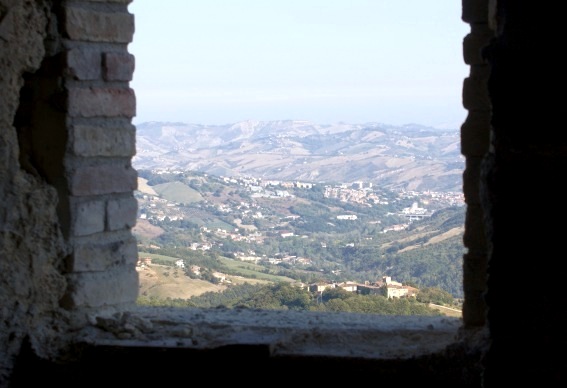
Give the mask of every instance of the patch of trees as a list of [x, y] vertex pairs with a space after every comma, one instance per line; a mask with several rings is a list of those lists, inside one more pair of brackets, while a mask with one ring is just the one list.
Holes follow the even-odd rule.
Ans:
[[416, 300], [422, 303], [432, 303], [445, 306], [451, 306], [455, 304], [455, 300], [452, 295], [447, 292], [446, 291], [436, 287], [427, 287], [420, 289], [416, 297]]
[[160, 301], [159, 298], [141, 297], [137, 300], [139, 305], [159, 305], [172, 307], [227, 308], [246, 308], [266, 310], [324, 311], [331, 312], [344, 312], [386, 315], [419, 315], [436, 316], [442, 314], [413, 298], [393, 298], [389, 299], [381, 295], [362, 295], [337, 288], [326, 290], [321, 293], [313, 293], [305, 289], [286, 283], [278, 283], [266, 285], [253, 285], [247, 284], [230, 287], [221, 293], [215, 292], [208, 292], [198, 296], [194, 296], [189, 299], [164, 299]]

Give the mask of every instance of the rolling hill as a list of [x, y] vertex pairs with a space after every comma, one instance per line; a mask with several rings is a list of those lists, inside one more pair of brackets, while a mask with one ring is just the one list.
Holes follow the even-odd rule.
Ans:
[[462, 187], [462, 173], [464, 169], [464, 159], [460, 152], [460, 130], [438, 129], [415, 124], [398, 126], [377, 123], [320, 125], [312, 122], [287, 120], [283, 121], [247, 121], [223, 125], [210, 125], [157, 122], [148, 122], [137, 125], [137, 153], [133, 159], [134, 168], [145, 169], [193, 170], [220, 176], [252, 176], [278, 180], [297, 180], [317, 182], [352, 182], [362, 180], [390, 189], [446, 191], [460, 191]]

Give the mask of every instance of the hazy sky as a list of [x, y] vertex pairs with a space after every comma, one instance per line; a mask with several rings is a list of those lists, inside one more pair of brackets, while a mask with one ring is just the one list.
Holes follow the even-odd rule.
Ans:
[[379, 122], [389, 124], [417, 123], [426, 125], [459, 128], [466, 116], [461, 97], [463, 81], [470, 69], [463, 63], [462, 42], [470, 27], [461, 20], [461, 0], [133, 0], [128, 10], [135, 15], [136, 29], [129, 51], [136, 56], [136, 67], [131, 85], [136, 92], [137, 110], [134, 124], [150, 121], [178, 121], [188, 123], [223, 124], [246, 120], [308, 120], [322, 124]]

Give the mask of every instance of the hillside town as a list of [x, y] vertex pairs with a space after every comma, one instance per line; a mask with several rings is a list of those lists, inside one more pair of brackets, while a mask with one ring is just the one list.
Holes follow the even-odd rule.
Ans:
[[[182, 171], [170, 171], [164, 179], [152, 179], [163, 183], [151, 186], [142, 181], [136, 195], [138, 202], [138, 223], [153, 226], [167, 235], [165, 239], [155, 238], [150, 239], [138, 238], [139, 251], [159, 253], [172, 247], [186, 251], [194, 251], [196, 255], [220, 255], [225, 258], [269, 268], [325, 275], [325, 282], [314, 284], [300, 284], [314, 293], [332, 287], [362, 294], [380, 294], [390, 297], [413, 296], [417, 291], [413, 288], [394, 281], [388, 276], [387, 267], [377, 276], [383, 280], [375, 281], [370, 273], [357, 279], [342, 263], [337, 249], [363, 250], [365, 246], [382, 245], [386, 241], [379, 235], [401, 232], [411, 227], [414, 222], [431, 217], [437, 210], [449, 207], [458, 207], [464, 204], [462, 193], [448, 193], [408, 191], [392, 192], [378, 189], [368, 182], [326, 184], [297, 181], [282, 181], [266, 180], [250, 177], [220, 177], [201, 174], [186, 176], [183, 183], [170, 177], [181, 177]], [[179, 259], [174, 266], [198, 279], [202, 268]], [[231, 285], [231, 277], [219, 271], [213, 273], [206, 267], [207, 276], [212, 276], [218, 284]], [[325, 203], [330, 211], [321, 216], [315, 211], [317, 204]], [[350, 239], [347, 232], [366, 230], [358, 239]], [[142, 270], [152, 260], [140, 257], [138, 269]], [[317, 235], [304, 225], [317, 224]], [[297, 212], [297, 206], [304, 206], [304, 211]], [[299, 246], [310, 246], [309, 250], [302, 250]], [[175, 231], [177, 238], [166, 234]], [[382, 255], [388, 250], [386, 243]], [[178, 193], [185, 190], [185, 197]], [[136, 226], [133, 233], [138, 237]], [[314, 203], [308, 198], [316, 198]]]
[[[464, 205], [464, 198], [462, 192], [400, 191], [393, 198], [374, 188], [373, 183], [358, 181], [353, 183], [343, 183], [332, 185], [324, 185], [324, 197], [336, 199], [344, 203], [355, 204], [368, 207], [379, 206], [387, 206], [396, 201], [407, 199], [414, 201], [411, 207], [404, 208], [397, 214], [406, 218], [407, 222], [387, 228], [383, 231], [406, 229], [411, 222], [431, 215], [434, 210], [418, 206], [418, 202], [434, 209], [446, 207]], [[204, 174], [207, 179], [220, 179], [223, 183], [236, 186], [248, 192], [250, 200], [232, 204], [227, 202], [221, 203], [204, 200], [202, 207], [216, 210], [225, 214], [230, 214], [244, 224], [248, 221], [264, 218], [263, 210], [255, 199], [264, 198], [276, 200], [288, 199], [295, 197], [289, 190], [311, 190], [315, 184], [301, 181], [284, 181], [264, 180], [252, 177], [214, 177]], [[186, 204], [171, 201], [155, 193], [138, 192], [139, 218], [158, 222], [166, 220], [173, 221], [190, 218], [194, 210]], [[228, 230], [220, 228], [214, 232], [239, 241], [250, 239], [257, 241], [260, 236], [257, 232], [243, 236], [241, 230]], [[342, 220], [356, 220], [357, 216], [345, 214], [336, 217]], [[182, 174], [182, 171], [159, 171], [155, 173]], [[291, 236], [283, 233], [279, 236], [283, 238]], [[287, 223], [289, 218], [281, 220]]]

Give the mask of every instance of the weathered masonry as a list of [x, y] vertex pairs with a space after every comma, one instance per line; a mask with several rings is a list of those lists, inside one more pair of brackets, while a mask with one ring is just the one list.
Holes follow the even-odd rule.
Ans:
[[[462, 103], [469, 113], [461, 128], [462, 153], [466, 158], [463, 189], [467, 207], [464, 241], [467, 252], [463, 257], [465, 302], [462, 319], [314, 314], [244, 310], [184, 311], [137, 307], [136, 242], [131, 233], [138, 207], [133, 195], [138, 177], [130, 162], [135, 152], [135, 93], [129, 86], [135, 70], [135, 59], [127, 50], [135, 35], [135, 17], [128, 10], [129, 0], [0, 0], [0, 240], [0, 385], [10, 387], [28, 387], [39, 377], [43, 385], [65, 386], [151, 383], [173, 386], [182, 370], [185, 378], [212, 370], [211, 382], [230, 383], [245, 375], [251, 379], [266, 374], [279, 383], [332, 382], [342, 376], [353, 382], [373, 382], [400, 386], [477, 387], [523, 386], [556, 387], [567, 385], [567, 303], [564, 292], [565, 227], [559, 222], [567, 217], [559, 187], [567, 169], [567, 136], [563, 93], [566, 81], [562, 51], [564, 31], [559, 5], [517, 0], [462, 0], [462, 20], [470, 26], [460, 54], [471, 72], [463, 82]], [[546, 279], [545, 292], [534, 292], [536, 274]]]

